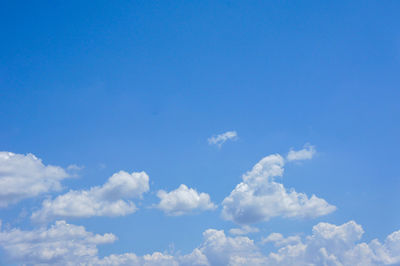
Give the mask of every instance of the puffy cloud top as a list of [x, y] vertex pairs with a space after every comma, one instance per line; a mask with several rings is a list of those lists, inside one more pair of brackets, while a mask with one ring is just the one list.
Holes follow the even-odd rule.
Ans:
[[23, 231], [18, 229], [8, 230], [0, 232], [0, 244], [10, 257], [16, 261], [31, 265], [43, 264], [48, 265], [79, 265], [85, 263], [89, 259], [96, 256], [98, 251], [96, 246], [100, 244], [113, 243], [117, 238], [112, 234], [108, 234], [100, 235], [87, 232], [83, 226], [79, 226], [68, 224], [64, 221], [58, 221], [48, 229], [42, 228], [31, 231]]
[[306, 236], [302, 239], [298, 236], [285, 237], [279, 233], [272, 233], [258, 244], [264, 244], [270, 242], [274, 243], [278, 250], [267, 254], [262, 253], [259, 245], [250, 238], [244, 236], [228, 237], [223, 230], [210, 229], [204, 230], [202, 243], [190, 253], [185, 255], [156, 252], [140, 256], [134, 253], [112, 254], [103, 258], [98, 257], [97, 245], [115, 242], [116, 238], [113, 234], [98, 235], [86, 231], [84, 227], [69, 224], [64, 221], [58, 221], [49, 228], [42, 228], [29, 231], [23, 231], [19, 229], [4, 230], [0, 231], [0, 245], [12, 261], [23, 264], [44, 265], [114, 265], [145, 266], [159, 265], [204, 266], [222, 266], [229, 265], [233, 266], [246, 265], [257, 266], [268, 265], [275, 266], [320, 265], [335, 265], [339, 266], [352, 265], [366, 265], [370, 266], [391, 265], [398, 265], [400, 261], [400, 231], [396, 231], [387, 236], [383, 243], [376, 239], [369, 243], [359, 242], [364, 232], [361, 226], [353, 221], [340, 225], [325, 223], [320, 223], [314, 226], [311, 235]]
[[278, 154], [274, 154], [266, 157], [259, 161], [252, 169], [243, 176], [243, 181], [237, 185], [235, 189], [222, 202], [223, 209], [222, 216], [226, 219], [234, 221], [240, 224], [249, 224], [262, 221], [266, 221], [274, 217], [280, 216], [285, 217], [316, 217], [330, 213], [334, 211], [336, 207], [327, 203], [325, 200], [313, 195], [310, 197], [303, 193], [299, 193], [294, 190], [287, 191], [283, 185], [274, 181], [274, 178], [282, 176], [284, 171], [284, 159]]
[[189, 188], [185, 185], [181, 184], [178, 188], [172, 191], [168, 192], [162, 190], [158, 191], [157, 195], [160, 199], [160, 203], [156, 207], [162, 210], [169, 215], [174, 215], [176, 216], [186, 214], [195, 210], [212, 210], [217, 207], [211, 202], [210, 197], [207, 193], [198, 193], [195, 189]]
[[75, 217], [73, 218], [99, 216], [120, 216], [132, 213], [137, 209], [134, 203], [124, 199], [140, 198], [143, 194], [149, 190], [149, 176], [144, 172], [134, 172], [130, 174], [124, 171], [113, 174], [103, 186], [98, 186], [94, 187], [89, 190], [82, 190], [78, 191], [72, 190], [65, 194], [59, 196], [52, 200], [46, 200], [42, 203], [42, 207], [39, 211], [32, 213], [32, 219], [36, 221], [45, 221], [51, 219]]
[[22, 199], [34, 197], [47, 192], [60, 190], [61, 186], [60, 181], [65, 178], [69, 177], [69, 174], [61, 167], [49, 165], [43, 165], [42, 160], [31, 154], [17, 154], [9, 152], [0, 152], [0, 207], [6, 207], [10, 204], [16, 203], [22, 200]]

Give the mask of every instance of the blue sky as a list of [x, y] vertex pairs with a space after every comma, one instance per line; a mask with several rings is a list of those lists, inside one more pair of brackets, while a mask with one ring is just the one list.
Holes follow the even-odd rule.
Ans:
[[[169, 1], [95, 2], [14, 1], [5, 3], [0, 11], [1, 30], [0, 57], [0, 151], [4, 151], [0, 168], [0, 181], [4, 191], [0, 193], [1, 249], [0, 264], [47, 263], [73, 264], [78, 262], [100, 264], [100, 260], [112, 254], [137, 254], [138, 265], [163, 262], [141, 256], [159, 251], [167, 265], [223, 265], [236, 263], [230, 252], [217, 252], [208, 246], [206, 230], [223, 230], [227, 242], [243, 247], [242, 241], [253, 241], [255, 246], [239, 251], [232, 247], [223, 247], [257, 261], [244, 261], [245, 265], [272, 264], [270, 252], [277, 252], [279, 244], [267, 237], [274, 233], [303, 237], [301, 243], [309, 248], [317, 244], [305, 239], [326, 225], [358, 235], [360, 225], [365, 233], [352, 244], [366, 243], [375, 257], [363, 252], [366, 265], [399, 264], [400, 238], [390, 247], [384, 245], [386, 237], [400, 229], [399, 163], [400, 35], [399, 2], [395, 1], [268, 2], [264, 1]], [[95, 243], [93, 261], [73, 261], [65, 254], [46, 258], [17, 252], [27, 233], [50, 229], [59, 220], [71, 226], [84, 226], [86, 232], [97, 234], [113, 233], [118, 240], [104, 240], [108, 244]], [[39, 223], [30, 216], [44, 209], [43, 201], [55, 204], [55, 199], [72, 191], [91, 191], [93, 204], [109, 204], [119, 200], [137, 206], [112, 217], [109, 210], [97, 211], [97, 215], [76, 216], [77, 208], [64, 215], [49, 214]], [[324, 201], [309, 209], [306, 203], [295, 209], [279, 207], [273, 216], [267, 191], [277, 191], [275, 184], [282, 184], [288, 192], [304, 193], [311, 200], [312, 194]], [[280, 154], [282, 162], [260, 163], [267, 173], [252, 174], [249, 182], [243, 178], [259, 161], [272, 154]], [[361, 259], [361, 255], [344, 255], [329, 240], [323, 247], [343, 265], [351, 265], [349, 257]], [[240, 194], [230, 205], [226, 202], [240, 182], [254, 188], [255, 199]], [[233, 130], [238, 135], [220, 145], [211, 143], [208, 139]], [[203, 264], [188, 261], [181, 257], [197, 248], [203, 257]], [[245, 225], [238, 217], [226, 215], [228, 206], [234, 211], [249, 211]], [[20, 230], [22, 240], [14, 246], [7, 244], [13, 228]], [[180, 203], [160, 205], [160, 189]], [[233, 228], [251, 228], [259, 231], [239, 236], [228, 232]], [[289, 150], [306, 152], [306, 157], [290, 161], [287, 156]], [[122, 170], [128, 175], [118, 175], [112, 198], [107, 189], [114, 184], [109, 178]], [[386, 252], [385, 259], [379, 256], [372, 239], [378, 239]], [[36, 240], [31, 248], [43, 255], [44, 240]], [[322, 264], [323, 259], [304, 255], [304, 262]], [[267, 171], [275, 167], [285, 171], [282, 175]], [[137, 180], [145, 181], [144, 175], [148, 175], [148, 188]], [[24, 189], [46, 184], [38, 191]], [[189, 204], [188, 194], [197, 199]], [[60, 221], [55, 230], [64, 230]], [[168, 213], [170, 207], [180, 215]]]

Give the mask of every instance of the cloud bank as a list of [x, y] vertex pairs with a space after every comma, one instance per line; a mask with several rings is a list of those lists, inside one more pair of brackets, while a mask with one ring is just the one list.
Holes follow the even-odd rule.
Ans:
[[[99, 259], [97, 245], [112, 243], [117, 239], [115, 235], [109, 234], [100, 235], [89, 232], [82, 226], [71, 225], [63, 221], [58, 221], [49, 228], [43, 228], [30, 231], [24, 231], [19, 229], [1, 230], [0, 235], [0, 245], [8, 255], [10, 261], [27, 264], [56, 265], [181, 265], [209, 265], [213, 266], [232, 265], [270, 265], [274, 266], [321, 265], [335, 265], [339, 266], [350, 265], [397, 265], [400, 261], [400, 231], [396, 231], [387, 236], [383, 243], [376, 239], [368, 243], [360, 241], [364, 232], [362, 226], [353, 221], [340, 225], [325, 223], [319, 223], [313, 227], [312, 234], [304, 237], [294, 236], [284, 237], [278, 233], [272, 234], [259, 243], [245, 236], [228, 237], [223, 230], [210, 229], [204, 230], [202, 243], [190, 253], [185, 255], [157, 252], [140, 256], [134, 253], [114, 254]], [[261, 250], [261, 246], [270, 242], [278, 249], [265, 255]]]

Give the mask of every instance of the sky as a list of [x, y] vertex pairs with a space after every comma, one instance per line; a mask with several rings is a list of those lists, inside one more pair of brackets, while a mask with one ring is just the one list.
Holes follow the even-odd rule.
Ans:
[[0, 223], [0, 265], [346, 265], [400, 265], [400, 166], [399, 162], [400, 137], [400, 21], [398, 17], [400, 1], [130, 1], [6, 1], [0, 10]]

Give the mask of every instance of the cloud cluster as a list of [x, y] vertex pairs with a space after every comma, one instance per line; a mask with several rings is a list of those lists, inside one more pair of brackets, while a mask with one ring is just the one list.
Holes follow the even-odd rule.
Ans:
[[[110, 233], [101, 235], [88, 232], [84, 227], [66, 223], [63, 219], [97, 216], [120, 216], [135, 212], [136, 206], [130, 199], [141, 198], [144, 193], [149, 191], [149, 176], [144, 172], [128, 173], [124, 171], [117, 172], [109, 178], [105, 184], [85, 190], [72, 190], [55, 198], [43, 201], [41, 209], [33, 213], [31, 217], [34, 221], [44, 222], [62, 218], [50, 226], [29, 230], [2, 228], [0, 219], [0, 245], [10, 264], [47, 265], [128, 265], [132, 266], [171, 265], [193, 266], [254, 265], [290, 266], [295, 265], [334, 265], [338, 266], [353, 265], [400, 265], [400, 231], [396, 231], [387, 236], [383, 242], [375, 239], [368, 243], [360, 241], [365, 230], [353, 220], [341, 225], [326, 223], [319, 223], [313, 227], [310, 235], [303, 237], [296, 235], [286, 237], [277, 232], [263, 237], [258, 242], [244, 235], [260, 232], [258, 228], [248, 225], [255, 222], [266, 221], [274, 217], [318, 217], [332, 212], [337, 208], [314, 195], [310, 197], [293, 189], [288, 190], [274, 179], [283, 176], [285, 162], [311, 159], [315, 153], [314, 146], [306, 145], [302, 151], [290, 151], [285, 160], [279, 153], [264, 157], [249, 171], [243, 175], [242, 180], [222, 202], [222, 215], [225, 219], [233, 221], [243, 226], [229, 230], [231, 236], [226, 235], [223, 230], [208, 229], [203, 232], [203, 241], [189, 254], [158, 252], [142, 255], [133, 253], [113, 254], [100, 258], [98, 254], [98, 246], [115, 242], [118, 238]], [[0, 208], [21, 200], [61, 188], [60, 181], [70, 176], [64, 169], [56, 166], [46, 166], [32, 154], [24, 155], [2, 152], [0, 156], [0, 185], [4, 188], [0, 192]], [[199, 192], [182, 184], [176, 189], [169, 192], [160, 189], [157, 194], [160, 200], [156, 207], [169, 215], [181, 215], [199, 211], [212, 210], [217, 207], [210, 199], [208, 194]], [[262, 252], [268, 244], [274, 250], [268, 253]], [[78, 167], [69, 167], [72, 171]]]
[[64, 221], [58, 221], [49, 228], [42, 228], [31, 231], [23, 231], [18, 229], [4, 230], [0, 231], [0, 244], [9, 257], [10, 260], [24, 264], [35, 265], [41, 264], [48, 265], [80, 265], [89, 262], [98, 255], [97, 245], [102, 244], [111, 243], [118, 239], [112, 234], [108, 234], [100, 235], [87, 232], [83, 226], [79, 226], [68, 224]]
[[125, 199], [139, 198], [149, 190], [149, 176], [144, 172], [134, 172], [130, 174], [124, 171], [121, 171], [111, 176], [104, 185], [94, 187], [88, 190], [81, 190], [79, 191], [71, 190], [65, 194], [59, 196], [54, 199], [45, 200], [42, 204], [42, 208], [32, 214], [32, 220], [41, 222], [53, 219], [77, 218], [97, 216], [123, 216], [134, 212], [137, 209], [134, 203]]
[[[11, 261], [30, 264], [53, 265], [174, 265], [190, 266], [201, 265], [221, 266], [226, 265], [269, 265], [273, 266], [318, 265], [335, 265], [339, 266], [352, 265], [396, 265], [400, 263], [400, 231], [393, 232], [382, 242], [376, 239], [368, 243], [360, 241], [364, 231], [362, 227], [353, 221], [340, 225], [325, 223], [320, 223], [314, 226], [311, 235], [306, 236], [302, 239], [298, 236], [291, 236], [287, 238], [278, 233], [274, 233], [258, 243], [247, 237], [242, 236], [230, 237], [225, 234], [223, 230], [208, 229], [204, 231], [202, 243], [190, 253], [185, 255], [156, 252], [140, 256], [133, 253], [113, 254], [103, 258], [98, 257], [97, 245], [115, 242], [116, 237], [112, 234], [97, 235], [86, 231], [84, 227], [68, 224], [64, 221], [58, 221], [48, 229], [44, 228], [31, 231], [24, 231], [17, 229], [0, 231], [0, 245], [7, 253]], [[274, 243], [277, 250], [263, 255], [260, 246], [269, 242]]]
[[320, 223], [313, 227], [312, 235], [308, 236], [302, 241], [297, 238], [290, 240], [278, 237], [275, 241], [280, 247], [277, 252], [269, 254], [268, 258], [272, 265], [391, 265], [400, 263], [400, 231], [394, 232], [388, 236], [382, 244], [377, 238], [368, 243], [358, 243], [364, 232], [363, 228], [353, 221], [349, 222], [339, 226], [327, 223]]
[[282, 176], [284, 171], [284, 159], [278, 154], [274, 154], [265, 157], [256, 164], [252, 170], [243, 175], [242, 180], [230, 194], [230, 195], [223, 200], [222, 205], [223, 206], [222, 215], [225, 219], [234, 221], [239, 224], [249, 224], [268, 220], [276, 216], [287, 217], [308, 217], [312, 218], [328, 214], [334, 211], [336, 207], [327, 203], [325, 200], [314, 195], [310, 197], [303, 193], [299, 193], [292, 189], [288, 191], [281, 183], [277, 183], [273, 178]]
[[231, 140], [237, 140], [238, 136], [236, 131], [230, 131], [208, 138], [208, 143], [211, 145], [216, 145], [219, 147], [221, 147], [226, 141]]
[[157, 191], [157, 195], [160, 199], [160, 202], [156, 207], [164, 212], [169, 215], [177, 216], [189, 213], [196, 210], [200, 210], [203, 211], [208, 210], [212, 210], [216, 208], [215, 204], [211, 202], [210, 197], [207, 193], [198, 193], [194, 188], [189, 188], [185, 185], [181, 184], [178, 188], [172, 191], [168, 192], [161, 190]]
[[0, 152], [0, 207], [6, 207], [27, 198], [35, 197], [41, 194], [53, 191], [59, 191], [61, 187], [60, 181], [71, 176], [62, 168], [57, 166], [47, 165], [42, 164], [42, 160], [36, 157], [32, 154], [17, 154], [9, 152]]

